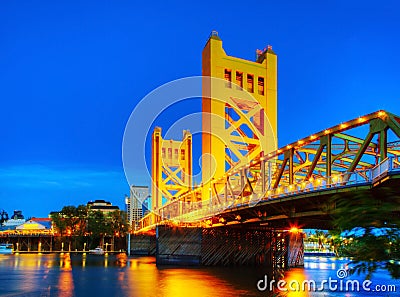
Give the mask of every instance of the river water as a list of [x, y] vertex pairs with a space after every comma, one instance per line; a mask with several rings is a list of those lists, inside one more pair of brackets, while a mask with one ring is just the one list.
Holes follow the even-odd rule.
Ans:
[[[243, 267], [224, 268], [220, 267], [156, 267], [154, 257], [130, 257], [125, 261], [112, 254], [106, 257], [93, 255], [19, 254], [21, 255], [0, 255], [0, 296], [59, 296], [63, 297], [82, 296], [168, 296], [173, 297], [194, 296], [271, 296], [269, 289], [265, 284], [269, 284], [269, 279], [265, 277], [266, 272], [263, 268]], [[351, 275], [341, 279], [337, 275], [338, 270], [346, 267], [348, 259], [305, 257], [305, 268], [297, 268], [289, 270], [284, 277], [288, 291], [275, 291], [281, 296], [344, 296], [348, 297], [357, 296], [400, 296], [400, 281], [391, 279], [386, 271], [380, 271], [373, 276], [370, 284], [366, 283], [366, 291], [362, 288], [364, 277]], [[346, 288], [345, 283], [346, 279], [360, 283], [360, 290], [350, 285]], [[307, 283], [303, 291], [302, 285], [304, 280], [315, 281], [316, 285], [308, 290]], [[377, 288], [385, 290], [387, 292], [377, 292]], [[322, 280], [326, 280], [325, 286], [321, 286]], [[342, 280], [342, 291], [340, 291], [340, 280]], [[291, 289], [301, 288], [298, 292]], [[327, 282], [331, 277], [332, 283]], [[336, 283], [337, 289], [333, 291]]]

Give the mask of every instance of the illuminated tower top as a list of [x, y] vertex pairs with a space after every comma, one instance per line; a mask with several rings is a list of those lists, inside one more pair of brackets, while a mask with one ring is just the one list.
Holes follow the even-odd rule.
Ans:
[[[264, 51], [256, 50], [256, 61], [251, 61], [227, 55], [222, 46], [222, 41], [217, 32], [213, 31], [204, 48], [202, 56], [202, 75], [225, 80], [224, 87], [218, 87], [210, 81], [204, 80], [203, 87], [202, 110], [203, 114], [202, 127], [202, 171], [204, 184], [208, 179], [221, 177], [229, 170], [240, 167], [258, 155], [274, 150], [277, 144], [277, 56], [269, 45]], [[235, 126], [234, 131], [227, 126]], [[232, 140], [227, 142], [226, 138]]]

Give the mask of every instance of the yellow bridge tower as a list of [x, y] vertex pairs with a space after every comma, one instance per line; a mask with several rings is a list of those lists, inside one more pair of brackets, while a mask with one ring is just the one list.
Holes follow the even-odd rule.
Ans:
[[[277, 141], [277, 57], [270, 46], [262, 51], [257, 50], [256, 62], [250, 61], [227, 55], [222, 46], [222, 42], [217, 33], [213, 31], [203, 51], [202, 56], [203, 91], [202, 106], [202, 177], [203, 185], [211, 184], [211, 181], [221, 178], [227, 173], [239, 169], [264, 152], [270, 152], [276, 149]], [[203, 200], [208, 198], [208, 190], [203, 190]]]
[[170, 201], [180, 196], [192, 188], [192, 134], [187, 130], [183, 131], [183, 141], [168, 140], [164, 140], [161, 133], [162, 129], [159, 127], [155, 127], [152, 137], [152, 204], [151, 206], [152, 210], [159, 210], [164, 203]]

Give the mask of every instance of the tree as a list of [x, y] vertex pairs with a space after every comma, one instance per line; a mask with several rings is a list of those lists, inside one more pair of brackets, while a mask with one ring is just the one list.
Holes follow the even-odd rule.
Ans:
[[390, 188], [381, 187], [367, 190], [361, 190], [344, 193], [333, 197], [333, 201], [336, 206], [333, 211], [334, 225], [339, 230], [353, 239], [347, 243], [347, 247], [348, 251], [353, 258], [352, 262], [354, 265], [350, 272], [367, 273], [367, 279], [379, 268], [387, 269], [393, 278], [400, 278], [400, 265], [398, 264], [400, 259], [400, 218], [399, 214], [400, 198], [399, 194]]
[[65, 222], [68, 235], [75, 235], [78, 225], [77, 227], [78, 220], [77, 215], [77, 208], [74, 206], [64, 206], [61, 211], [61, 214]]
[[110, 234], [112, 233], [110, 224], [109, 223], [106, 219], [104, 215], [101, 211], [89, 211], [88, 218], [88, 231], [90, 235], [91, 239], [90, 246], [92, 248], [98, 246], [103, 239], [106, 234]]
[[79, 236], [84, 236], [87, 231], [87, 223], [88, 213], [88, 209], [86, 205], [79, 205], [76, 209], [76, 219], [77, 217], [76, 224], [76, 234]]
[[61, 236], [63, 236], [66, 229], [66, 223], [61, 213], [59, 212], [55, 212], [51, 214], [51, 216], [52, 222], [54, 226], [58, 231]]
[[116, 210], [110, 214], [109, 219], [112, 231], [114, 232], [114, 235], [121, 236], [125, 236], [125, 235], [128, 230], [128, 224], [125, 212], [118, 210]]

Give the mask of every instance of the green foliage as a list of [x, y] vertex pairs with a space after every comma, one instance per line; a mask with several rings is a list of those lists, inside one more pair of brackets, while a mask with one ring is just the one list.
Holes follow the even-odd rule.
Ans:
[[400, 204], [400, 197], [393, 189], [387, 188], [375, 188], [368, 190], [359, 190], [356, 192], [349, 192], [345, 194], [337, 195], [332, 199], [337, 208], [333, 211], [334, 225], [337, 229], [352, 236], [352, 240], [346, 242], [341, 246], [340, 250], [353, 258], [352, 264], [354, 264], [351, 273], [365, 273], [368, 279], [379, 268], [387, 269], [393, 278], [400, 278], [400, 265], [398, 264], [400, 259], [400, 242], [399, 238], [400, 230], [400, 217], [398, 212]]
[[86, 205], [79, 205], [78, 207], [72, 206], [64, 206], [60, 212], [51, 214], [53, 222], [55, 226], [59, 231], [61, 235], [79, 236], [83, 236], [86, 231], [87, 209]]
[[126, 213], [122, 211], [118, 210], [116, 210], [110, 214], [109, 220], [111, 225], [111, 228], [116, 236], [125, 236], [127, 231], [128, 231], [128, 225]]
[[101, 211], [89, 211], [88, 218], [88, 230], [90, 234], [97, 236], [104, 236], [104, 235], [112, 233], [111, 228], [111, 226], [108, 221], [104, 215]]
[[67, 236], [74, 239], [74, 241], [83, 242], [82, 238], [85, 236], [89, 236], [90, 242], [90, 247], [97, 247], [105, 236], [125, 236], [128, 229], [128, 225], [125, 212], [117, 210], [105, 216], [101, 211], [92, 211], [84, 205], [79, 205], [78, 207], [72, 206], [64, 206], [61, 211], [57, 213], [53, 213], [51, 216], [54, 226], [59, 232], [61, 236]]
[[111, 232], [110, 224], [108, 224], [108, 223], [105, 216], [104, 215], [101, 211], [89, 211], [88, 216], [88, 231], [90, 235], [91, 242], [90, 243], [90, 248], [94, 248], [94, 247], [98, 246], [102, 238], [108, 234], [106, 233], [110, 234]]
[[87, 231], [87, 217], [88, 211], [87, 206], [83, 205], [79, 205], [76, 209], [75, 212], [76, 218], [75, 222], [76, 222], [75, 230], [75, 234], [76, 234], [79, 236], [84, 236]]
[[128, 226], [125, 213], [119, 210], [117, 210], [105, 216], [102, 212], [98, 211], [89, 211], [88, 216], [88, 230], [90, 234], [91, 240], [90, 246], [94, 247], [98, 245], [104, 236], [115, 236], [119, 237], [121, 236], [125, 236], [128, 229]]
[[52, 222], [54, 226], [58, 231], [61, 236], [63, 236], [65, 233], [66, 228], [67, 224], [62, 215], [61, 212], [54, 212], [56, 213], [52, 213], [51, 216]]
[[375, 188], [377, 189], [365, 190], [360, 190], [356, 192], [350, 192], [334, 197], [336, 205], [336, 209], [334, 212], [334, 224], [343, 230], [350, 230], [357, 227], [367, 228], [376, 228], [391, 227], [398, 228], [400, 225], [400, 216], [393, 211], [400, 206], [400, 196], [391, 189], [389, 188]]

